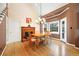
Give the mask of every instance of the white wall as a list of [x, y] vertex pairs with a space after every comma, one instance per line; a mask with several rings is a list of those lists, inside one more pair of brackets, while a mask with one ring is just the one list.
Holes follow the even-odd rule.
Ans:
[[13, 20], [9, 18], [8, 17], [7, 24], [6, 23], [7, 27], [6, 25], [7, 30], [6, 28], [7, 32], [6, 34], [7, 42], [7, 43], [19, 41], [20, 39], [20, 22], [19, 24], [18, 20]]
[[33, 23], [31, 25], [32, 27], [36, 27], [36, 31], [34, 32], [39, 32], [39, 25], [33, 22], [38, 18], [37, 15], [37, 14], [35, 10], [32, 5], [33, 4], [23, 4], [19, 3], [21, 4], [8, 4], [8, 19], [6, 23], [7, 23], [7, 32], [8, 30], [7, 37], [7, 43], [16, 42], [17, 41], [21, 41], [21, 27], [23, 26], [27, 26], [26, 21], [26, 17], [28, 17], [32, 18]]
[[[10, 4], [8, 4], [8, 19], [6, 21], [7, 24], [6, 24], [6, 31], [8, 32], [6, 33], [7, 43], [16, 42], [16, 41], [21, 41], [21, 28], [22, 26], [27, 26], [27, 24], [26, 24], [26, 17], [29, 17], [32, 18], [32, 20], [33, 21], [31, 25], [32, 27], [37, 27], [35, 29], [36, 29], [35, 32], [38, 32], [39, 33], [40, 32], [40, 28], [39, 27], [40, 27], [39, 24], [37, 24], [35, 23], [35, 20], [37, 20], [39, 16], [39, 13], [38, 13], [39, 10], [38, 9], [37, 7], [39, 7], [39, 6], [35, 7], [35, 5], [32, 3], [32, 4], [31, 3], [26, 3], [26, 4], [23, 3], [23, 4], [22, 3], [19, 3], [17, 4], [17, 3], [14, 3], [12, 4], [10, 3]], [[50, 11], [55, 10], [56, 8], [58, 8], [57, 6], [59, 6], [59, 4], [43, 4], [43, 11], [42, 12], [43, 14], [49, 13]], [[60, 5], [64, 5], [64, 4], [60, 4]], [[50, 5], [51, 7], [49, 7]], [[56, 5], [58, 5], [56, 6]]]

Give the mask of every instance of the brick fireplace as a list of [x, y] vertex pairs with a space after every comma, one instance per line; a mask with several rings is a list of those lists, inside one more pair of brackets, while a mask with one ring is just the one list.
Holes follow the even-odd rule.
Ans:
[[21, 27], [21, 41], [23, 42], [29, 40], [30, 36], [30, 35], [35, 33], [35, 27]]

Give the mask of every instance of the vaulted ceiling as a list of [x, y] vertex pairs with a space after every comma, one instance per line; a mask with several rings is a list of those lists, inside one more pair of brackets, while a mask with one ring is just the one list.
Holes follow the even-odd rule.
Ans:
[[[29, 4], [34, 8], [38, 15], [44, 15], [59, 8], [69, 3], [28, 3]], [[6, 3], [0, 3], [0, 12], [6, 7]], [[27, 3], [25, 4], [27, 5]], [[41, 5], [42, 6], [40, 6], [40, 5]], [[41, 7], [41, 10], [40, 8]], [[40, 14], [40, 12], [41, 12], [41, 13]]]
[[[40, 3], [35, 3], [34, 5], [36, 9], [37, 11], [38, 9], [38, 13], [39, 15], [41, 10], [41, 16], [42, 15], [44, 15], [48, 13], [57, 9], [69, 3], [44, 3], [38, 4]], [[41, 9], [40, 8], [41, 6]]]

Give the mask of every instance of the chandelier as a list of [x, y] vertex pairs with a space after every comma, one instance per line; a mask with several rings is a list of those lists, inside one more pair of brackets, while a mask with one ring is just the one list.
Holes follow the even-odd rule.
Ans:
[[42, 4], [40, 2], [39, 7], [40, 10], [39, 11], [39, 16], [38, 20], [35, 20], [36, 23], [41, 24], [39, 23], [44, 24], [46, 22], [45, 18], [42, 18], [42, 14], [41, 16], [42, 12]]

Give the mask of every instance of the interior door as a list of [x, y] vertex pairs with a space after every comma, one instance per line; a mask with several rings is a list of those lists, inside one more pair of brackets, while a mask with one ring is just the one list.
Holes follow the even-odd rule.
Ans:
[[6, 42], [9, 43], [19, 41], [20, 41], [20, 30], [19, 23], [16, 19], [16, 21], [14, 20], [9, 20], [9, 28], [8, 26], [9, 34], [9, 40]]
[[67, 42], [67, 18], [66, 17], [60, 20], [60, 40], [61, 40], [65, 42]]

